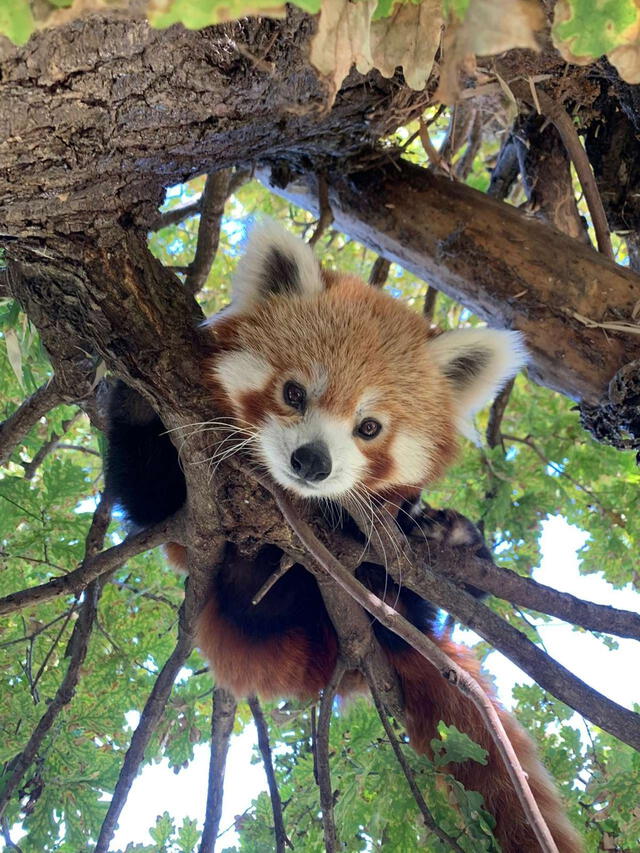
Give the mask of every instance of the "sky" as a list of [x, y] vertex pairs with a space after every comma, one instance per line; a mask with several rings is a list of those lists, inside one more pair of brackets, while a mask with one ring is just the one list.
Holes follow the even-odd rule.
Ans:
[[[124, 850], [129, 842], [150, 843], [148, 828], [154, 825], [156, 816], [167, 810], [180, 825], [183, 817], [196, 818], [201, 823], [205, 808], [209, 751], [207, 746], [196, 747], [194, 761], [176, 776], [165, 762], [145, 768], [135, 782], [121, 818], [112, 850]], [[628, 674], [638, 670], [638, 646], [631, 640], [620, 640], [618, 650], [610, 650], [590, 633], [578, 632], [559, 620], [554, 619], [540, 628], [540, 634], [551, 656], [599, 691], [628, 708], [640, 701], [640, 683]], [[542, 561], [532, 576], [540, 582], [590, 601], [636, 611], [640, 611], [640, 595], [630, 587], [616, 591], [599, 575], [580, 576], [577, 552], [588, 535], [558, 516], [544, 521], [541, 541]], [[233, 829], [234, 816], [243, 813], [261, 790], [266, 790], [266, 781], [261, 763], [250, 764], [255, 740], [250, 726], [242, 735], [233, 738], [228, 757], [221, 830], [231, 827], [218, 844], [220, 850], [235, 843], [237, 837]], [[525, 674], [497, 651], [487, 657], [486, 667], [495, 677], [500, 701], [509, 708], [512, 704], [511, 691], [516, 683], [533, 683]], [[472, 632], [458, 630], [455, 637], [458, 641], [472, 643], [479, 639]], [[135, 713], [129, 721], [135, 725]], [[573, 724], [580, 724], [576, 714]]]

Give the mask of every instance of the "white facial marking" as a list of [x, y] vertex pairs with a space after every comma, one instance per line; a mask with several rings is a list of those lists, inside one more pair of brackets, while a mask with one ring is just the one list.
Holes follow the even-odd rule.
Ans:
[[213, 371], [215, 377], [232, 400], [237, 400], [238, 396], [251, 391], [259, 391], [265, 388], [273, 373], [272, 369], [268, 363], [258, 355], [248, 350], [228, 352], [217, 358]]
[[[305, 497], [336, 497], [346, 492], [360, 480], [367, 464], [367, 460], [358, 448], [353, 437], [353, 425], [350, 420], [338, 419], [319, 409], [306, 414], [303, 420], [295, 424], [285, 425], [276, 417], [269, 417], [259, 433], [259, 443], [270, 473], [279, 484]], [[306, 482], [296, 477], [291, 467], [291, 455], [297, 448], [315, 441], [323, 441], [329, 449], [332, 467], [331, 472], [327, 478], [314, 484]]]
[[422, 484], [427, 480], [431, 465], [430, 455], [423, 443], [410, 433], [406, 432], [399, 432], [394, 439], [391, 449], [391, 453], [394, 463], [393, 479], [398, 484], [414, 485]]

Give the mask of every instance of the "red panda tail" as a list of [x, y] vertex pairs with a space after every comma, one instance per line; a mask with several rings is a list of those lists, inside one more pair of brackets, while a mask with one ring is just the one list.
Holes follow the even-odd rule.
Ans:
[[[471, 760], [451, 765], [450, 771], [467, 789], [476, 790], [483, 795], [486, 808], [497, 819], [495, 833], [504, 853], [539, 853], [540, 847], [522, 809], [503, 761], [475, 706], [452, 685], [443, 678], [435, 667], [414, 650], [388, 653], [399, 675], [404, 693], [407, 729], [413, 747], [419, 753], [431, 753], [430, 744], [440, 720], [459, 729], [488, 751], [488, 765], [483, 765]], [[537, 757], [534, 744], [514, 718], [497, 705], [491, 687], [480, 674], [480, 665], [470, 650], [447, 641], [438, 644], [446, 654], [474, 677], [493, 700], [507, 734], [527, 776], [530, 788], [553, 837], [560, 853], [581, 853], [583, 848], [578, 834], [567, 818], [559, 794], [548, 774]]]

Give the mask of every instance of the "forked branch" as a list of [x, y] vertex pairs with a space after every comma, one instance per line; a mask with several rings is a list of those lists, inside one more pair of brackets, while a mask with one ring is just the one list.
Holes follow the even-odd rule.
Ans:
[[345, 671], [344, 664], [339, 660], [329, 683], [323, 691], [320, 707], [315, 742], [315, 765], [320, 796], [325, 846], [325, 853], [336, 853], [340, 849], [339, 845], [334, 816], [334, 798], [332, 789], [329, 756], [329, 741], [330, 725], [334, 699], [339, 685]]

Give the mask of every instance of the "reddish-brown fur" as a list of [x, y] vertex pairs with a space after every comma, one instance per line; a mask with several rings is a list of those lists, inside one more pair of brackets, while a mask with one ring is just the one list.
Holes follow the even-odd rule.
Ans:
[[[390, 425], [377, 441], [357, 445], [369, 462], [361, 484], [392, 501], [419, 494], [419, 488], [436, 479], [452, 463], [456, 449], [454, 406], [449, 385], [425, 355], [425, 341], [433, 334], [419, 315], [353, 277], [323, 272], [326, 291], [311, 297], [267, 297], [251, 306], [250, 312], [219, 317], [212, 326], [213, 347], [218, 355], [231, 351], [255, 352], [273, 370], [272, 377], [263, 387], [249, 391], [230, 401], [215, 376], [216, 355], [206, 367], [206, 379], [218, 413], [240, 417], [258, 429], [269, 413], [285, 422], [301, 416], [283, 403], [282, 383], [291, 377], [292, 352], [298, 376], [311, 380], [315, 364], [323, 363], [328, 381], [317, 404], [337, 417], [351, 418], [364, 389], [378, 390]], [[497, 836], [505, 853], [532, 853], [539, 849], [497, 750], [476, 709], [417, 652], [386, 652], [398, 673], [404, 694], [408, 734], [416, 751], [428, 753], [440, 719], [457, 727], [489, 751], [488, 767], [470, 761], [450, 768], [465, 787], [481, 791], [487, 806], [497, 820]], [[332, 675], [339, 647], [333, 627], [327, 620], [323, 649], [313, 648], [302, 630], [296, 629], [259, 641], [243, 633], [221, 613], [213, 596], [204, 608], [199, 627], [199, 645], [212, 663], [218, 682], [242, 698], [254, 692], [266, 698], [316, 697]], [[582, 848], [577, 835], [567, 819], [558, 795], [536, 756], [534, 745], [512, 717], [498, 708], [504, 726], [529, 778], [529, 783], [561, 853], [578, 853]], [[392, 445], [398, 430], [417, 438], [428, 457], [428, 464], [400, 482]], [[470, 651], [433, 635], [432, 639], [480, 682], [493, 699], [491, 687], [480, 677], [479, 664]], [[184, 548], [169, 546], [170, 559], [184, 567]], [[341, 686], [343, 695], [361, 686], [361, 681], [350, 676]]]

